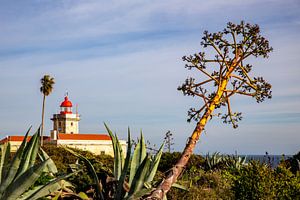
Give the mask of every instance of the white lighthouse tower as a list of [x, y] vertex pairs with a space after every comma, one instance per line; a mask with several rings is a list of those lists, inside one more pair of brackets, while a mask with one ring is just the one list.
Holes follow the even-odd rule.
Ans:
[[61, 104], [60, 107], [61, 109], [59, 114], [54, 114], [52, 119], [51, 119], [53, 122], [53, 130], [51, 130], [51, 138], [52, 140], [56, 140], [57, 139], [57, 135], [58, 133], [71, 134], [78, 134], [79, 132], [79, 124], [80, 118], [78, 113], [73, 114], [72, 111], [72, 103], [68, 98], [68, 96], [65, 96], [64, 100]]

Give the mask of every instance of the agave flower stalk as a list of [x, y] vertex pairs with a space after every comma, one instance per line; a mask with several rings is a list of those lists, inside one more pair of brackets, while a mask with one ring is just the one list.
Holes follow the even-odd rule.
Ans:
[[[187, 164], [189, 159], [193, 152], [196, 144], [208, 121], [214, 116], [221, 116], [221, 113], [215, 113], [216, 109], [224, 107], [227, 112], [221, 117], [224, 123], [232, 124], [234, 128], [238, 127], [238, 121], [242, 119], [240, 112], [233, 112], [230, 101], [233, 96], [241, 95], [253, 97], [259, 103], [271, 97], [271, 85], [265, 81], [262, 77], [251, 77], [250, 71], [252, 70], [252, 65], [244, 63], [250, 57], [262, 57], [266, 58], [272, 50], [268, 41], [260, 35], [260, 30], [258, 25], [245, 24], [243, 21], [237, 25], [232, 23], [228, 23], [227, 27], [222, 31], [215, 33], [204, 32], [201, 44], [203, 48], [210, 48], [212, 51], [208, 51], [208, 55], [204, 52], [197, 53], [193, 55], [183, 57], [183, 60], [187, 62], [186, 68], [190, 70], [195, 70], [197, 75], [201, 77], [201, 81], [197, 81], [192, 77], [188, 78], [178, 89], [185, 95], [195, 97], [202, 99], [203, 103], [199, 108], [191, 108], [188, 113], [188, 121], [195, 120], [197, 124], [186, 145], [180, 158], [175, 165], [169, 172], [166, 177], [159, 186], [148, 199], [162, 199], [176, 181]], [[210, 52], [216, 53], [211, 55]]]

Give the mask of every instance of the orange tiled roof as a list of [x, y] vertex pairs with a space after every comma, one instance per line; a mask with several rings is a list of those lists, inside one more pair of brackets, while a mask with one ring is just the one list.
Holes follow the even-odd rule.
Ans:
[[[8, 141], [23, 141], [24, 137], [25, 136], [9, 136], [5, 137], [4, 139], [2, 139], [0, 143], [2, 144], [7, 142]], [[28, 136], [27, 139], [27, 141], [29, 141], [31, 137], [32, 136]]]
[[[111, 140], [111, 139], [109, 135], [101, 134], [65, 134], [59, 133], [58, 135], [58, 139], [61, 140]], [[7, 142], [8, 141], [19, 141], [19, 142], [23, 141], [24, 137], [25, 136], [8, 136], [1, 140], [0, 139], [0, 144], [3, 144]], [[44, 136], [44, 140], [50, 140], [50, 137], [46, 136]], [[28, 136], [27, 139], [28, 142], [32, 136]]]
[[111, 139], [109, 135], [101, 134], [66, 134], [58, 133], [57, 139], [58, 138], [60, 140], [111, 140]]
[[[21, 141], [19, 142], [23, 141], [24, 137], [25, 136], [8, 136], [6, 137], [0, 141], [0, 144], [3, 144], [7, 142], [8, 141], [12, 141], [16, 142], [17, 141]], [[43, 140], [47, 140], [51, 137], [46, 136], [42, 137], [45, 139]], [[27, 137], [27, 141], [28, 143], [31, 138], [31, 136], [29, 136]]]

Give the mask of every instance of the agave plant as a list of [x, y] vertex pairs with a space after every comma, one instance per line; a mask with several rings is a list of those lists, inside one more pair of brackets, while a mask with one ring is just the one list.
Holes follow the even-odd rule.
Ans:
[[130, 135], [130, 131], [128, 128], [128, 137], [126, 157], [125, 156], [120, 143], [116, 134], [113, 134], [106, 124], [104, 124], [111, 138], [113, 147], [114, 155], [114, 162], [113, 177], [106, 177], [105, 181], [99, 179], [92, 164], [86, 158], [72, 150], [66, 147], [63, 147], [74, 155], [80, 158], [85, 164], [88, 170], [94, 181], [96, 197], [98, 199], [113, 199], [118, 200], [125, 199], [129, 200], [138, 199], [147, 194], [153, 191], [153, 179], [157, 171], [158, 166], [163, 150], [164, 144], [161, 145], [159, 150], [155, 155], [151, 155], [147, 153], [146, 148], [145, 141], [142, 133], [132, 155], [131, 149], [132, 147], [132, 143]]
[[206, 154], [205, 159], [205, 169], [208, 170], [212, 170], [218, 167], [223, 161], [223, 157], [219, 152], [215, 152], [211, 155], [208, 153]]
[[246, 157], [244, 156], [245, 157], [235, 156], [231, 156], [229, 155], [225, 157], [224, 158], [223, 160], [225, 164], [228, 168], [236, 170], [240, 170], [240, 168], [246, 164]]
[[[49, 180], [46, 184], [37, 186], [32, 188], [33, 185], [40, 176], [44, 173], [54, 174], [58, 171], [53, 161], [49, 157], [40, 147], [40, 127], [36, 132], [30, 139], [28, 143], [27, 141], [28, 135], [31, 128], [29, 128], [19, 148], [15, 154], [11, 161], [9, 161], [10, 149], [10, 144], [8, 143], [1, 145], [0, 178], [0, 200], [34, 200], [47, 195], [50, 193], [55, 191], [61, 187], [59, 181], [74, 174], [65, 175], [60, 177]], [[36, 159], [38, 154], [42, 162], [36, 163]]]

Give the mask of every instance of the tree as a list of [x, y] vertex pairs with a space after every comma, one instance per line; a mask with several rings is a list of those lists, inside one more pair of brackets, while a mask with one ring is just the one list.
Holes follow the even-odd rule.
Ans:
[[[200, 45], [204, 48], [209, 48], [208, 55], [204, 52], [197, 53], [193, 55], [183, 57], [183, 61], [188, 63], [184, 66], [189, 70], [195, 70], [196, 75], [200, 74], [204, 79], [197, 81], [194, 77], [187, 78], [185, 82], [178, 88], [185, 95], [194, 97], [198, 97], [203, 100], [203, 105], [198, 108], [191, 108], [188, 112], [188, 121], [195, 120], [197, 123], [195, 128], [185, 147], [181, 156], [174, 167], [172, 167], [166, 177], [151, 195], [148, 199], [162, 199], [180, 175], [185, 167], [206, 124], [213, 116], [220, 116], [224, 123], [228, 123], [232, 124], [234, 129], [238, 127], [237, 122], [242, 119], [241, 112], [233, 112], [231, 107], [230, 100], [234, 95], [243, 95], [253, 97], [259, 103], [267, 99], [271, 98], [271, 85], [265, 81], [262, 77], [251, 77], [250, 73], [252, 69], [252, 65], [245, 63], [245, 60], [251, 57], [260, 57], [267, 58], [269, 53], [273, 50], [268, 41], [260, 35], [260, 29], [258, 25], [245, 24], [243, 21], [239, 24], [228, 23], [226, 28], [222, 31], [215, 33], [204, 32], [204, 36]], [[214, 110], [224, 108], [228, 111], [223, 115], [214, 112]]]
[[40, 80], [41, 84], [40, 91], [43, 95], [42, 113], [42, 118], [41, 135], [41, 146], [43, 146], [43, 138], [44, 124], [44, 120], [45, 104], [46, 96], [50, 95], [53, 89], [53, 85], [55, 84], [54, 79], [54, 78], [49, 75], [44, 75], [42, 79]]

